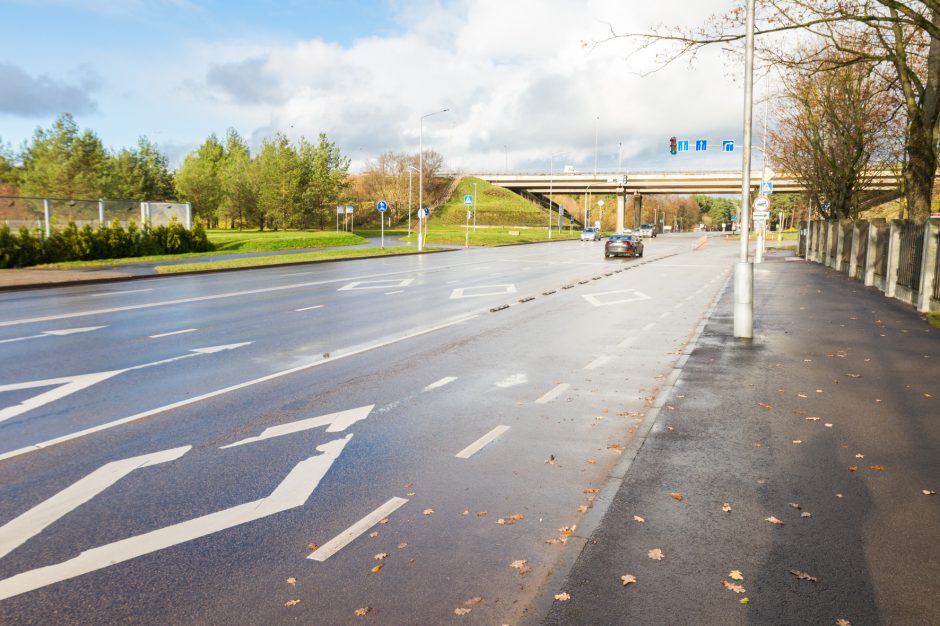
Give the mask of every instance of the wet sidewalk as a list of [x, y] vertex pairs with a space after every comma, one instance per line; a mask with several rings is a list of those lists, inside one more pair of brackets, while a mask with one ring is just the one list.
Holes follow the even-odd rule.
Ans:
[[751, 344], [733, 339], [732, 288], [726, 290], [599, 526], [592, 533], [566, 580], [557, 580], [548, 597], [559, 593], [544, 624], [940, 624], [940, 496], [930, 494], [940, 490], [940, 335], [907, 306], [823, 266], [801, 262], [789, 252], [773, 252], [755, 271], [755, 338]]

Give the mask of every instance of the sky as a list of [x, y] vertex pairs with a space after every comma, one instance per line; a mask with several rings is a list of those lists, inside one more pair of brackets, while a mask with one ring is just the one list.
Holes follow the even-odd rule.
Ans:
[[631, 54], [632, 43], [621, 38], [597, 44], [611, 33], [643, 32], [658, 24], [691, 26], [737, 5], [731, 0], [285, 0], [279, 2], [206, 0], [0, 0], [4, 36], [0, 41], [0, 139], [16, 148], [64, 111], [73, 114], [81, 128], [93, 130], [111, 150], [133, 145], [142, 134], [158, 144], [175, 167], [212, 132], [221, 137], [232, 127], [255, 148], [278, 131], [295, 140], [324, 133], [352, 160], [352, 172], [388, 150], [416, 153], [420, 143], [443, 154], [447, 169], [469, 173], [561, 169], [567, 165], [584, 172], [599, 171], [699, 170], [740, 168], [740, 151], [669, 154], [668, 138], [707, 139], [716, 146], [724, 139], [742, 140], [743, 67], [717, 50], [704, 53], [694, 65], [681, 61], [660, 69], [650, 54]]

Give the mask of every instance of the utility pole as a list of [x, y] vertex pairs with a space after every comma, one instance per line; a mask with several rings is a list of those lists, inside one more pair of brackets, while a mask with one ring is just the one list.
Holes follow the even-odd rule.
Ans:
[[746, 5], [745, 73], [743, 162], [742, 167], [742, 197], [740, 215], [741, 236], [740, 240], [739, 259], [734, 271], [734, 337], [749, 339], [753, 338], [753, 266], [749, 261], [750, 180], [753, 100], [753, 84], [755, 0], [747, 0]]

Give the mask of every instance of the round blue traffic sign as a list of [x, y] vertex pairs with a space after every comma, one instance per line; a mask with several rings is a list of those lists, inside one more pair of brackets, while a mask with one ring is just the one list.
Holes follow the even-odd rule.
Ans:
[[388, 205], [387, 207], [387, 202], [383, 200], [379, 200], [377, 204], [377, 210], [381, 213], [383, 213], [387, 211]]

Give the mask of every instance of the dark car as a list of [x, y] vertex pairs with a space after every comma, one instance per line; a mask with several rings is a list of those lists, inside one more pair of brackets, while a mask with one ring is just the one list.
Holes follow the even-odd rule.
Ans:
[[622, 256], [643, 257], [643, 242], [637, 235], [631, 234], [616, 234], [611, 236], [605, 245], [605, 259], [614, 256]]

